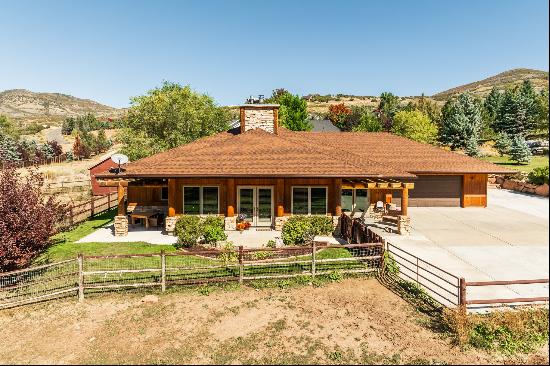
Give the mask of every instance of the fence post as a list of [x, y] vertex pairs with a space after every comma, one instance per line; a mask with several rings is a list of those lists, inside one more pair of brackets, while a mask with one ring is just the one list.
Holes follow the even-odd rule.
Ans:
[[163, 250], [161, 250], [161, 290], [163, 293], [166, 289], [166, 262], [165, 251]]
[[316, 243], [317, 242], [313, 241], [312, 248], [312, 263], [311, 267], [312, 277], [314, 278], [316, 274]]
[[74, 226], [74, 222], [73, 209], [73, 203], [71, 203], [70, 210], [70, 221], [71, 227]]
[[386, 243], [386, 239], [381, 239], [382, 247], [381, 253], [380, 268], [382, 271], [383, 273], [385, 270], [385, 259]]
[[459, 280], [459, 285], [460, 289], [459, 296], [459, 304], [461, 308], [466, 306], [466, 282], [464, 278], [462, 276]]
[[243, 252], [243, 245], [239, 246], [239, 252], [238, 256], [239, 262], [239, 283], [242, 283], [243, 281], [244, 273]]
[[78, 279], [79, 277], [78, 284], [78, 297], [80, 303], [84, 300], [84, 285], [83, 264], [83, 256], [81, 252], [79, 255], [78, 253]]
[[95, 195], [94, 197], [92, 194], [90, 203], [91, 207], [91, 213], [90, 217], [93, 217], [94, 215], [94, 199]]

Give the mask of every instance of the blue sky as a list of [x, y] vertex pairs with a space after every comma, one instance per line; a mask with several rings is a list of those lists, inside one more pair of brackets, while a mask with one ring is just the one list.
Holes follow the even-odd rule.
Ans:
[[523, 67], [548, 70], [549, 35], [548, 2], [544, 0], [406, 1], [351, 1], [293, 0], [223, 1], [219, 0], [139, 1], [133, 0], [53, 1], [0, 0], [0, 90], [22, 88], [38, 91], [60, 92], [118, 107], [128, 106], [130, 96], [140, 95], [167, 80], [191, 85], [195, 90], [210, 94], [219, 104], [240, 104], [248, 95], [269, 94], [273, 88], [283, 87], [301, 96], [309, 93], [375, 95], [387, 90], [399, 95], [432, 94], [461, 84], [481, 79], [512, 68]]

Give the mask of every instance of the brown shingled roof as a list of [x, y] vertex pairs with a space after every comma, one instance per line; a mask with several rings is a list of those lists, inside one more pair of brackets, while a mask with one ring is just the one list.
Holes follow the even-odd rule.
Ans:
[[[279, 135], [257, 129], [238, 134], [224, 132], [127, 164], [125, 172], [118, 176], [131, 177], [237, 177], [241, 176], [320, 177], [364, 177], [413, 178], [415, 174], [490, 173], [507, 173], [511, 171], [489, 163], [387, 133], [295, 132], [279, 128]], [[104, 178], [113, 177], [109, 172], [98, 176]]]

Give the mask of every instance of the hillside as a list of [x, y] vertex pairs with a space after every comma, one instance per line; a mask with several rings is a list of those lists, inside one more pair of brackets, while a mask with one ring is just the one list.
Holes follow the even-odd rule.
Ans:
[[89, 113], [102, 117], [116, 117], [122, 114], [123, 110], [104, 105], [91, 100], [78, 98], [68, 95], [57, 93], [39, 93], [21, 89], [13, 89], [0, 92], [0, 114], [5, 115], [19, 122], [23, 125], [34, 122], [41, 123], [50, 123], [57, 124], [67, 117], [81, 115]]
[[433, 98], [437, 100], [445, 100], [454, 95], [468, 91], [480, 96], [484, 96], [488, 94], [493, 87], [503, 90], [507, 87], [519, 84], [525, 80], [531, 80], [536, 90], [538, 90], [549, 87], [548, 72], [539, 70], [520, 68], [506, 71], [482, 80], [459, 86], [452, 88], [434, 95]]

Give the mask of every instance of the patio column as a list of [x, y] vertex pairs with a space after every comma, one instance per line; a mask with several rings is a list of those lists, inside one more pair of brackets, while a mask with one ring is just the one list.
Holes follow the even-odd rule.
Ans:
[[402, 191], [401, 208], [401, 215], [404, 216], [408, 216], [408, 188], [404, 187]]
[[279, 217], [283, 217], [284, 215], [284, 179], [280, 178], [278, 179], [277, 180], [275, 197], [276, 195], [276, 216]]
[[342, 180], [341, 178], [337, 178], [335, 179], [334, 180], [334, 203], [335, 201], [334, 208], [334, 215], [337, 216], [341, 216], [342, 212], [341, 202], [342, 186]]
[[226, 187], [227, 207], [227, 217], [234, 217], [235, 213], [235, 181], [233, 178], [229, 178], [226, 183]]
[[176, 179], [172, 178], [168, 178], [168, 216], [173, 218], [176, 214], [175, 206], [176, 204]]
[[124, 187], [121, 182], [119, 182], [117, 188], [118, 208], [118, 215], [121, 216], [125, 216], [126, 212], [124, 204]]

